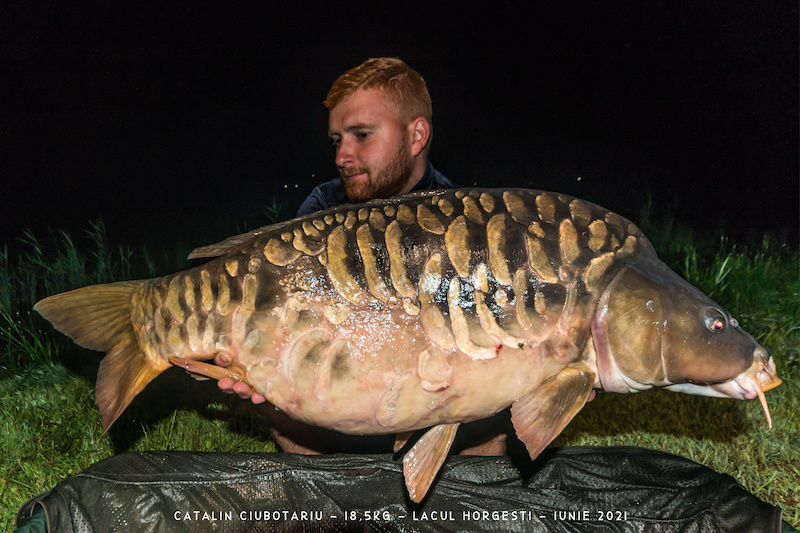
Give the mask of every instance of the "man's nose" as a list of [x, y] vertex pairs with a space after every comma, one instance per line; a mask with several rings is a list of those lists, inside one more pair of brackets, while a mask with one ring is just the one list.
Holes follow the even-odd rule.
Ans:
[[354, 156], [351, 144], [342, 139], [336, 150], [335, 165], [339, 167], [345, 167], [351, 165], [354, 161]]

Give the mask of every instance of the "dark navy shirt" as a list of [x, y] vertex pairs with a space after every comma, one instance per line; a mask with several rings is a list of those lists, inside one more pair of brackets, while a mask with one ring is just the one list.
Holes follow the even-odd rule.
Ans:
[[[345, 193], [342, 179], [338, 177], [314, 188], [298, 209], [297, 217], [332, 207], [350, 203]], [[459, 186], [435, 169], [429, 160], [425, 173], [419, 181], [410, 192], [424, 190], [458, 188]]]

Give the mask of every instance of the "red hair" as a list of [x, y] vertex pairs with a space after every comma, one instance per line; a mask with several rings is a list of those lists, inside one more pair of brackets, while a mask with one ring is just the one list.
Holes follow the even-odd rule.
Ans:
[[327, 109], [331, 110], [342, 101], [359, 89], [380, 89], [389, 101], [397, 105], [401, 118], [405, 121], [410, 121], [417, 117], [423, 117], [430, 123], [432, 119], [432, 105], [430, 96], [424, 79], [399, 58], [384, 57], [369, 59], [358, 66], [347, 71], [336, 80], [331, 87], [324, 102]]

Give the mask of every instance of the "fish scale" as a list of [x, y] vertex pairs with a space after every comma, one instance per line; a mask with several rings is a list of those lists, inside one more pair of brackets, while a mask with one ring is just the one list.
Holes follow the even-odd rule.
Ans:
[[[214, 328], [216, 351], [235, 351], [246, 372], [250, 356], [259, 357], [281, 345], [286, 353], [272, 355], [287, 365], [285, 389], [303, 390], [296, 377], [310, 350], [320, 350], [319, 320], [331, 315], [340, 327], [342, 316], [361, 304], [386, 311], [399, 305], [398, 297], [408, 299], [408, 305], [398, 307], [411, 318], [419, 307], [419, 325], [430, 343], [417, 346], [416, 358], [432, 344], [443, 350], [457, 350], [474, 360], [496, 358], [501, 347], [534, 349], [543, 339], [545, 353], [561, 353], [561, 359], [571, 363], [582, 352], [585, 339], [569, 335], [569, 326], [559, 338], [559, 322], [553, 318], [563, 314], [569, 293], [580, 290], [566, 264], [578, 270], [607, 248], [611, 253], [610, 243], [594, 251], [580, 244], [574, 221], [588, 227], [591, 208], [579, 200], [525, 191], [504, 191], [501, 196], [478, 190], [421, 195], [406, 204], [390, 238], [403, 242], [410, 234], [416, 243], [425, 237], [427, 256], [406, 254], [403, 246], [387, 246], [386, 228], [394, 222], [382, 206], [351, 208], [326, 222], [324, 216], [296, 222], [259, 235], [245, 247], [219, 245], [215, 252], [226, 251], [223, 267], [217, 272], [201, 269], [199, 275], [206, 285], [205, 311], [215, 307], [220, 320], [208, 321], [199, 316], [195, 323]], [[178, 275], [168, 280], [156, 280], [141, 289], [160, 292], [153, 297], [167, 308], [152, 320], [156, 334], [147, 339], [153, 346], [160, 346], [163, 355], [191, 358], [204, 354], [191, 346], [205, 346], [192, 337], [209, 337], [205, 327], [188, 328], [182, 319], [195, 311], [179, 306]], [[287, 296], [281, 313], [286, 331], [261, 340], [244, 353], [240, 347], [251, 328], [252, 313], [273, 313], [271, 306], [243, 313], [245, 295], [254, 300], [259, 289]], [[530, 248], [543, 239], [528, 230], [534, 222], [555, 233], [548, 251], [542, 246], [538, 263], [528, 262], [530, 252], [509, 245], [525, 234]], [[296, 270], [312, 278], [329, 280], [335, 291], [340, 312], [324, 311], [332, 306], [330, 286], [322, 283], [313, 288], [297, 284]], [[487, 293], [478, 293], [480, 305], [475, 297], [470, 277], [479, 265], [487, 281]], [[312, 382], [305, 380], [306, 388], [331, 381], [324, 358], [316, 358], [319, 378]], [[480, 204], [486, 224], [470, 223], [463, 212]], [[545, 332], [555, 339], [519, 338], [511, 330]], [[328, 345], [341, 336], [353, 337], [351, 328], [341, 327], [326, 334]], [[512, 288], [512, 277], [524, 271], [530, 279], [506, 296], [506, 290]], [[252, 264], [247, 277], [237, 278], [242, 261]], [[371, 333], [391, 337], [392, 322]], [[281, 289], [265, 288], [267, 277], [276, 280]], [[516, 323], [500, 322], [501, 315], [517, 317]], [[261, 269], [285, 273], [258, 276]], [[324, 249], [325, 264], [314, 260]], [[386, 412], [385, 399], [374, 407]], [[316, 414], [305, 414], [312, 421], [320, 424]], [[628, 235], [620, 231], [616, 240], [623, 241]], [[262, 393], [267, 385], [252, 383]], [[357, 351], [348, 355], [357, 360], [362, 354]], [[382, 427], [364, 427], [363, 431], [376, 431]], [[431, 422], [424, 416], [417, 426]], [[540, 270], [544, 264], [551, 265], [543, 274]], [[395, 281], [417, 279], [417, 288], [409, 281]], [[313, 305], [323, 310], [312, 314]], [[136, 299], [148, 300], [145, 293]]]
[[665, 267], [635, 224], [592, 203], [561, 194], [523, 189], [463, 189], [418, 193], [352, 206], [342, 206], [246, 233], [194, 251], [190, 258], [214, 258], [188, 271], [150, 280], [88, 287], [46, 298], [34, 308], [82, 346], [107, 352], [98, 372], [97, 400], [106, 430], [150, 380], [174, 363], [199, 376], [243, 380], [281, 410], [302, 421], [348, 433], [363, 434], [397, 433], [401, 443], [409, 431], [433, 427], [404, 457], [404, 473], [412, 500], [419, 501], [428, 489], [460, 423], [486, 418], [509, 406], [516, 432], [534, 458], [580, 410], [594, 388], [611, 392], [634, 392], [655, 386], [697, 394], [748, 399], [758, 396], [770, 421], [763, 392], [780, 384], [772, 357], [727, 312]]

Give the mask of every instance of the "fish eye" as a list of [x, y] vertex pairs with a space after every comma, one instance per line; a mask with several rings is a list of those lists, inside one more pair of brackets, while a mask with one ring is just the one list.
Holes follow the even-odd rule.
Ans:
[[707, 329], [713, 333], [719, 333], [725, 330], [727, 323], [726, 318], [720, 310], [714, 308], [710, 308], [706, 310], [705, 323]]

